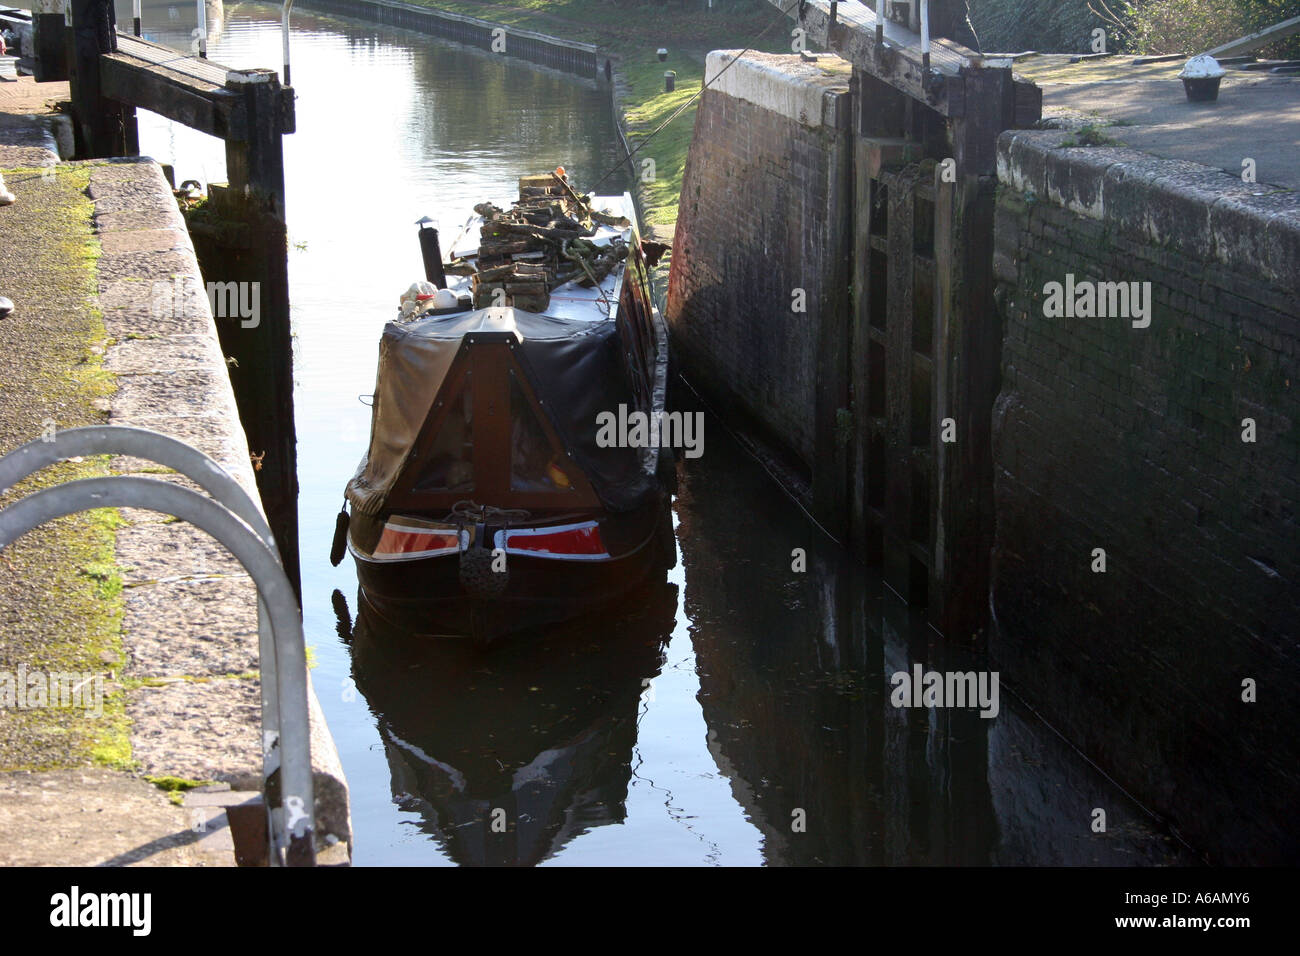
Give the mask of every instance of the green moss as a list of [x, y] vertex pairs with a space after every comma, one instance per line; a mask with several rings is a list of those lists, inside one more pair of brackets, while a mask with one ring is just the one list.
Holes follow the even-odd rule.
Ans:
[[138, 762], [133, 757], [130, 742], [131, 722], [126, 713], [124, 693], [119, 692], [108, 697], [104, 703], [104, 712], [94, 740], [89, 749], [89, 756], [93, 762], [116, 770], [129, 771], [137, 770]]
[[97, 593], [102, 600], [109, 601], [116, 599], [121, 594], [122, 586], [122, 580], [119, 567], [115, 563], [98, 561], [83, 566], [80, 570], [81, 574], [95, 581]]
[[204, 786], [210, 785], [214, 781], [204, 780], [197, 780], [167, 775], [154, 776], [146, 775], [145, 779], [160, 789], [169, 792], [181, 793]]
[[1101, 126], [1090, 124], [1082, 127], [1064, 139], [1060, 144], [1060, 148], [1082, 147], [1093, 147], [1111, 145], [1121, 145], [1120, 141], [1104, 133]]
[[124, 686], [129, 689], [135, 689], [141, 687], [162, 687], [179, 682], [205, 684], [220, 680], [255, 680], [260, 678], [260, 672], [256, 670], [250, 671], [201, 676], [191, 675], [171, 675], [163, 677], [128, 678], [123, 681]]
[[[34, 438], [52, 421], [61, 429], [105, 422], [103, 400], [116, 391], [115, 377], [102, 366], [108, 336], [95, 301], [100, 246], [91, 229], [93, 205], [87, 194], [90, 170], [85, 164], [36, 170], [4, 170], [8, 178], [31, 174], [21, 203], [8, 210], [6, 242], [29, 263], [19, 277], [26, 302], [27, 332], [11, 326], [0, 363], [7, 388], [22, 394], [22, 402], [0, 406], [0, 440], [6, 448]], [[102, 509], [64, 517], [40, 527], [3, 552], [4, 580], [0, 581], [0, 604], [11, 616], [0, 628], [0, 666], [26, 665], [29, 671], [103, 673], [122, 660], [121, 625], [124, 604], [115, 556], [116, 530], [124, 524], [116, 509]], [[97, 763], [122, 769], [133, 766], [124, 696], [108, 673], [99, 716], [70, 708], [47, 708], [0, 713], [0, 769], [45, 769]], [[67, 481], [110, 474], [106, 455], [53, 464], [1, 497], [0, 504]], [[9, 258], [21, 271], [24, 260]]]

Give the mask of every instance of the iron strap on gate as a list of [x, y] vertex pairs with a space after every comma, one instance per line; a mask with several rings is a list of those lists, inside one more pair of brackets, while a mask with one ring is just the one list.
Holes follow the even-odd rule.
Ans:
[[306, 661], [301, 614], [268, 526], [250, 495], [217, 462], [183, 442], [150, 430], [121, 426], [95, 426], [57, 432], [52, 440], [35, 440], [0, 458], [0, 495], [28, 476], [53, 463], [75, 457], [108, 454], [128, 455], [169, 467], [198, 484], [211, 498], [159, 479], [119, 476], [76, 480], [38, 491], [0, 510], [0, 551], [29, 531], [55, 518], [102, 507], [133, 507], [161, 512], [183, 519], [213, 536], [238, 559], [257, 585], [262, 712], [263, 788], [271, 845], [270, 858], [275, 865], [314, 866], [314, 808]]

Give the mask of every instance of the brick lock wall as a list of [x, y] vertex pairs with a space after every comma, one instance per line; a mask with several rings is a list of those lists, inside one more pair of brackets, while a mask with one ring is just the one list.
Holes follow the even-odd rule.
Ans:
[[[998, 626], [993, 649], [1005, 681], [1142, 803], [1170, 819], [1192, 845], [1224, 863], [1300, 862], [1300, 831], [1293, 818], [1300, 796], [1300, 530], [1296, 524], [1300, 495], [1300, 277], [1291, 265], [1300, 246], [1300, 215], [1221, 173], [1123, 150], [1056, 149], [1061, 133], [1025, 131], [1001, 137], [995, 261], [1003, 322], [1003, 387], [994, 412], [996, 531], [992, 603]], [[1134, 328], [1126, 318], [1047, 318], [1043, 311], [1045, 283], [1077, 280], [1150, 282], [1154, 300], [1150, 328]], [[1242, 702], [1243, 678], [1258, 682], [1258, 702]], [[1257, 442], [1242, 442], [1243, 418], [1256, 420]], [[1094, 548], [1106, 550], [1106, 573], [1092, 572]], [[1080, 807], [1079, 827], [1087, 826], [1091, 807]]]
[[[816, 455], [814, 414], [818, 371], [817, 346], [821, 321], [846, 322], [846, 315], [825, 315], [830, 294], [846, 282], [845, 211], [836, 208], [835, 184], [845, 176], [844, 129], [807, 125], [760, 105], [709, 88], [701, 99], [681, 194], [666, 311], [678, 357], [692, 383], [738, 409], [772, 441], [811, 470]], [[792, 290], [806, 291], [806, 313], [792, 312]]]

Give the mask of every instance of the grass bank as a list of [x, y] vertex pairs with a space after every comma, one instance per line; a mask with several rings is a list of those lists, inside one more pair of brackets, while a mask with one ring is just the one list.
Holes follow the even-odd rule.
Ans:
[[[715, 11], [643, 4], [631, 6], [616, 5], [600, 0], [515, 0], [503, 3], [472, 0], [406, 0], [417, 4], [593, 45], [615, 60], [622, 80], [622, 104], [632, 148], [699, 92], [703, 82], [705, 55], [711, 50], [751, 46], [766, 52], [790, 52], [789, 22], [765, 3], [718, 5]], [[647, 223], [670, 226], [676, 219], [682, 179], [695, 116], [694, 103], [637, 154], [636, 160], [654, 160], [654, 180], [642, 183], [641, 198]], [[664, 92], [664, 70], [676, 71], [675, 92]], [[667, 60], [661, 63], [655, 53], [660, 46], [668, 50]], [[754, 39], [766, 27], [761, 39]]]

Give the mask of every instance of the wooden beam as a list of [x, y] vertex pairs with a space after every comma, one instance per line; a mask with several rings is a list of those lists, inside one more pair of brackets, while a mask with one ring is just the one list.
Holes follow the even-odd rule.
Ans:
[[242, 117], [236, 115], [244, 109], [243, 97], [219, 88], [205, 90], [195, 82], [187, 83], [180, 77], [164, 68], [143, 63], [123, 54], [112, 53], [100, 58], [100, 80], [103, 97], [143, 108], [218, 138], [225, 138], [233, 128], [240, 128]]
[[1209, 50], [1208, 54], [1216, 58], [1235, 56], [1250, 53], [1273, 42], [1279, 41], [1300, 33], [1300, 15], [1267, 28]]
[[887, 584], [909, 603], [920, 603], [925, 595], [916, 593], [911, 572], [912, 448], [911, 442], [912, 416], [914, 281], [914, 204], [918, 167], [912, 166], [896, 174], [883, 177], [888, 193], [887, 247], [888, 257], [885, 374], [886, 410], [886, 476], [884, 510], [884, 577]]
[[[965, 102], [960, 93], [962, 78], [959, 74], [963, 62], [979, 59], [978, 54], [951, 40], [939, 39], [932, 42], [932, 72], [928, 77], [923, 70], [919, 36], [892, 22], [888, 24], [884, 43], [877, 47], [874, 28], [875, 18], [872, 6], [840, 3], [835, 20], [831, 19], [829, 3], [822, 0], [810, 0], [804, 4], [795, 6], [792, 12], [812, 42], [833, 52], [853, 65], [868, 71], [891, 86], [946, 116], [953, 115], [952, 104]], [[790, 7], [790, 0], [767, 0], [771, 5], [783, 11]]]
[[827, 203], [833, 217], [821, 279], [822, 296], [818, 306], [818, 374], [815, 389], [815, 458], [812, 477], [814, 513], [818, 521], [841, 541], [850, 524], [851, 428], [851, 317], [849, 299], [853, 245], [853, 139], [851, 126], [841, 130], [826, 152], [829, 176]]
[[134, 107], [107, 97], [102, 90], [99, 63], [102, 56], [113, 51], [115, 43], [111, 0], [70, 0], [71, 28], [65, 33], [68, 45], [69, 87], [73, 107], [76, 148], [78, 158], [129, 156], [137, 140]]

